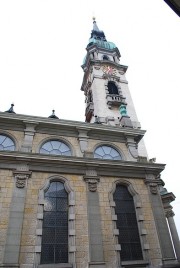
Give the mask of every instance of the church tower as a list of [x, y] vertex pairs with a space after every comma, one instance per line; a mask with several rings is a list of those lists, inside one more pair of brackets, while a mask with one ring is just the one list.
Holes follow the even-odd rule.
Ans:
[[[141, 127], [140, 123], [138, 120], [134, 106], [128, 86], [128, 82], [125, 76], [128, 67], [124, 65], [120, 64], [120, 58], [121, 56], [118, 48], [114, 43], [107, 41], [104, 32], [99, 30], [95, 18], [93, 18], [93, 29], [88, 44], [86, 48], [87, 52], [82, 67], [84, 71], [84, 76], [81, 90], [84, 91], [86, 107], [85, 112], [85, 118], [86, 122], [94, 123], [112, 126], [123, 127], [127, 127], [133, 129], [140, 129]], [[137, 159], [139, 153], [143, 157], [147, 157], [146, 148], [142, 139], [137, 146], [136, 140], [129, 136], [127, 143], [129, 148], [130, 154], [133, 159]]]
[[132, 128], [138, 128], [140, 127], [129, 91], [125, 74], [127, 70], [127, 66], [120, 64], [120, 58], [121, 56], [119, 50], [115, 44], [106, 40], [104, 32], [100, 31], [94, 17], [93, 22], [93, 29], [87, 47], [87, 54], [84, 60], [82, 67], [85, 73], [81, 89], [83, 90], [86, 97], [86, 109], [85, 114], [86, 118], [86, 122], [105, 124], [115, 126], [124, 126]]

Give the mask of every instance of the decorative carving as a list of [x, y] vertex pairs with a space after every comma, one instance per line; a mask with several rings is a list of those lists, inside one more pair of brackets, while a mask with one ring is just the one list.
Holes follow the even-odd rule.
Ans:
[[16, 183], [15, 183], [17, 188], [24, 188], [26, 186], [26, 182], [30, 176], [31, 174], [31, 172], [29, 171], [15, 171], [13, 172], [15, 176]]
[[26, 179], [27, 181], [28, 177], [27, 175], [22, 175], [20, 174], [15, 176], [16, 182], [16, 187], [19, 188], [24, 188], [26, 184]]
[[157, 184], [155, 183], [149, 183], [151, 193], [153, 194], [157, 194], [158, 192]]
[[97, 190], [97, 185], [98, 181], [95, 179], [88, 179], [88, 190], [92, 192], [96, 192]]
[[167, 218], [172, 217], [176, 214], [172, 211], [174, 210], [167, 210], [166, 213], [165, 213]]
[[96, 170], [86, 170], [86, 175], [84, 177], [85, 182], [87, 182], [88, 186], [88, 190], [92, 192], [96, 192], [97, 190], [97, 185], [100, 180], [100, 179], [97, 175], [97, 174]]

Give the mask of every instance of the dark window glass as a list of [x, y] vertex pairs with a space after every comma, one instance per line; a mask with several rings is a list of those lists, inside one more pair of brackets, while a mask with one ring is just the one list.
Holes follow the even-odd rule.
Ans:
[[69, 156], [73, 155], [71, 153], [71, 149], [64, 143], [60, 141], [56, 140], [53, 140], [49, 141], [43, 144], [43, 145], [40, 150], [40, 153], [44, 154], [59, 155], [64, 155]]
[[103, 60], [109, 60], [109, 57], [107, 55], [103, 55]]
[[8, 136], [4, 135], [0, 135], [0, 150], [10, 151], [14, 151], [15, 149], [15, 145], [13, 141]]
[[121, 160], [122, 158], [118, 151], [117, 151], [113, 148], [110, 146], [102, 145], [104, 146], [100, 146], [97, 148], [96, 149], [94, 153], [94, 158], [106, 159], [115, 160]]
[[121, 185], [117, 185], [116, 189], [113, 196], [116, 205], [115, 208], [115, 212], [117, 216], [117, 227], [119, 230], [119, 234], [118, 239], [121, 246], [121, 252], [120, 250], [121, 259], [122, 261], [139, 260], [143, 259], [138, 228], [133, 198], [129, 192], [126, 186]]
[[109, 94], [112, 94], [119, 95], [118, 89], [114, 82], [110, 82], [112, 81], [108, 82], [108, 88]]
[[41, 262], [42, 264], [63, 263], [68, 263], [68, 195], [64, 188], [64, 184], [60, 182], [54, 182], [56, 181], [50, 183], [49, 189], [45, 192], [45, 200], [44, 211], [43, 224], [42, 243]]

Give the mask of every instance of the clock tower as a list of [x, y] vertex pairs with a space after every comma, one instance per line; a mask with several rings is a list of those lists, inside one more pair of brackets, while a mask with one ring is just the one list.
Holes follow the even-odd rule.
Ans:
[[140, 127], [128, 87], [128, 83], [125, 77], [126, 72], [128, 67], [124, 65], [120, 64], [120, 58], [121, 56], [119, 50], [114, 43], [107, 41], [106, 37], [103, 31], [99, 30], [95, 18], [93, 18], [93, 29], [86, 49], [87, 53], [82, 66], [84, 72], [84, 76], [81, 90], [83, 90], [85, 95], [86, 108], [85, 113], [86, 122], [104, 124], [115, 126], [121, 126], [135, 128], [140, 128]]

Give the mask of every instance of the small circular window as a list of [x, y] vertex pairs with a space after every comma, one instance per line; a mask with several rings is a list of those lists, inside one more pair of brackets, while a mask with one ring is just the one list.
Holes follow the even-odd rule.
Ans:
[[121, 160], [122, 158], [119, 152], [112, 147], [110, 146], [102, 145], [104, 146], [101, 146], [97, 147], [94, 153], [94, 158], [104, 159], [115, 160]]
[[71, 156], [72, 155], [71, 150], [65, 143], [57, 140], [52, 140], [50, 141], [49, 141], [43, 144], [43, 145], [40, 149], [40, 153], [44, 154], [59, 155]]
[[0, 135], [0, 150], [10, 151], [14, 151], [15, 149], [15, 145], [12, 139], [11, 140], [8, 136], [4, 135]]

